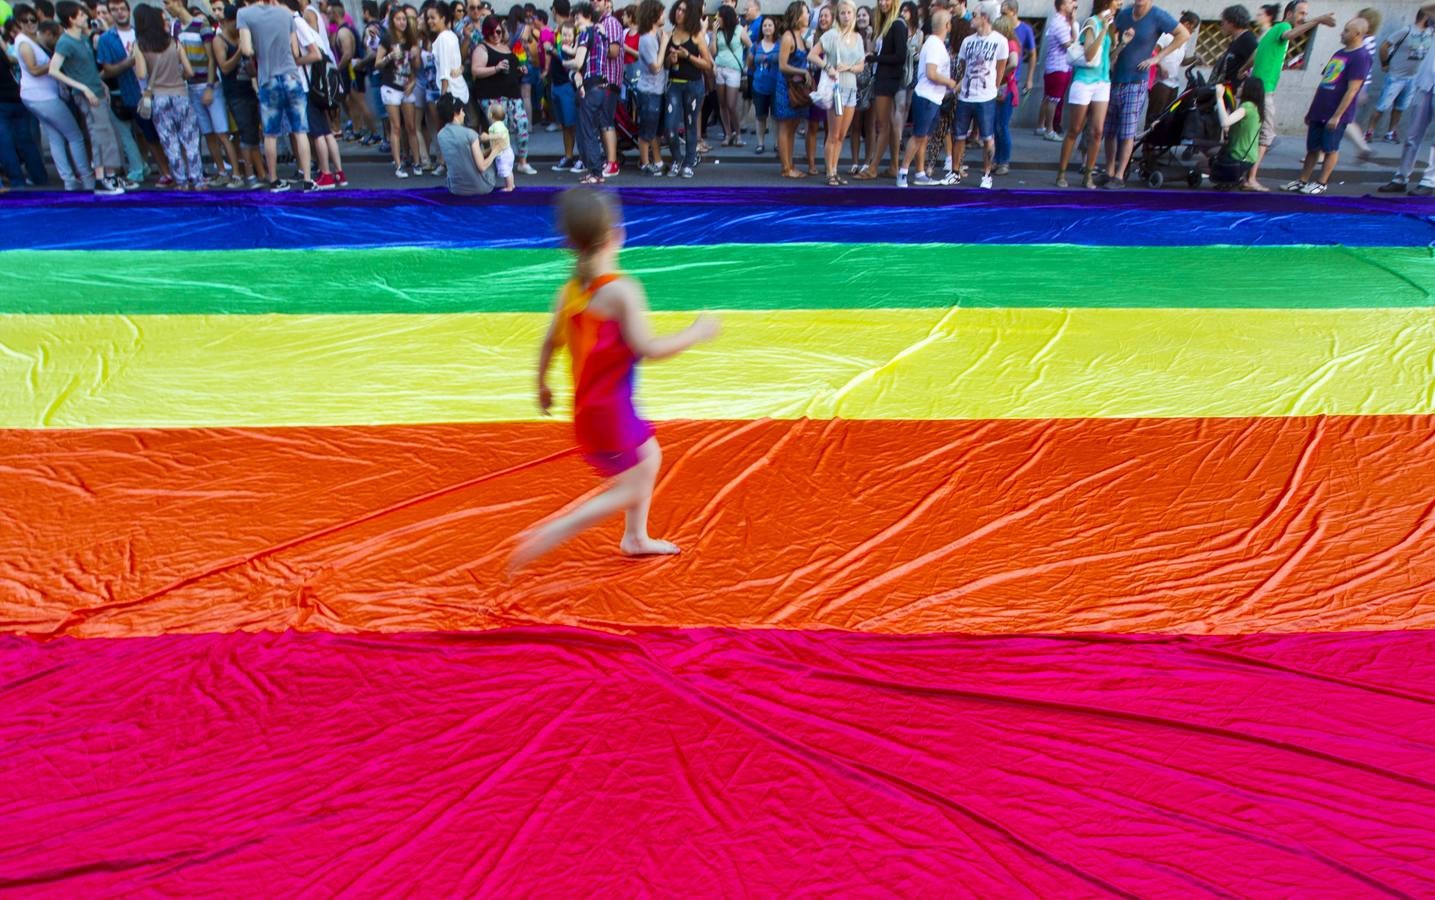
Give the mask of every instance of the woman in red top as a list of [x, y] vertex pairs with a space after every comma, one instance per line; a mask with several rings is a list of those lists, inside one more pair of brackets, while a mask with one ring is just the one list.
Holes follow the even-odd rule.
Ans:
[[636, 363], [641, 359], [665, 359], [717, 336], [718, 322], [706, 314], [675, 335], [655, 337], [648, 321], [645, 295], [637, 282], [618, 273], [617, 259], [624, 237], [616, 201], [611, 196], [585, 187], [566, 190], [559, 200], [559, 228], [577, 255], [574, 277], [558, 292], [552, 321], [541, 346], [538, 371], [539, 405], [546, 416], [554, 400], [546, 378], [557, 348], [567, 346], [572, 360], [574, 387], [574, 429], [583, 456], [609, 483], [605, 490], [571, 512], [537, 526], [522, 537], [509, 565], [512, 571], [537, 558], [578, 533], [619, 511], [625, 514], [625, 528], [619, 549], [626, 555], [676, 555], [676, 545], [647, 535], [647, 518], [662, 456], [651, 425], [638, 416], [633, 401]]

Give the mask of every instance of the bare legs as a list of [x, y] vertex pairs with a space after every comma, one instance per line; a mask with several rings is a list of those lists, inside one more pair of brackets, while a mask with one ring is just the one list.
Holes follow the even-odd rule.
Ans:
[[516, 570], [542, 556], [583, 531], [620, 512], [625, 515], [625, 527], [619, 550], [627, 555], [670, 555], [678, 553], [678, 547], [668, 542], [652, 538], [647, 531], [647, 522], [654, 488], [661, 463], [661, 451], [655, 437], [651, 438], [639, 449], [640, 459], [637, 465], [613, 478], [602, 492], [566, 514], [542, 524], [524, 535], [510, 561], [510, 571]]

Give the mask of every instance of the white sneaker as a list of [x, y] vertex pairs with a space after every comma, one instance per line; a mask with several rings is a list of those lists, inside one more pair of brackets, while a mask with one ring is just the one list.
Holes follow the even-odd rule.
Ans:
[[1303, 187], [1300, 192], [1305, 195], [1318, 195], [1327, 192], [1327, 185], [1319, 182], [1310, 182]]
[[1297, 179], [1287, 183], [1280, 188], [1281, 191], [1295, 193], [1302, 192], [1307, 185], [1305, 181]]
[[896, 187], [901, 188], [906, 188], [909, 186], [907, 174], [902, 172], [899, 172], [896, 179]]
[[1055, 131], [1049, 131], [1044, 136], [1044, 140], [1051, 142], [1060, 142], [1064, 140], [1063, 136], [1059, 133]]
[[530, 176], [538, 174], [537, 170], [526, 162], [521, 165], [515, 165], [514, 172], [517, 173]]
[[1039, 127], [1034, 130], [1034, 136], [1045, 138], [1049, 133], [1046, 128]]
[[993, 179], [990, 173], [982, 176], [980, 183], [980, 188], [989, 190], [993, 188]]
[[925, 186], [937, 184], [938, 182], [927, 175], [925, 171], [921, 171], [911, 179], [911, 183], [918, 186]]
[[948, 171], [943, 176], [939, 183], [945, 186], [954, 186], [960, 183], [960, 176], [954, 172]]

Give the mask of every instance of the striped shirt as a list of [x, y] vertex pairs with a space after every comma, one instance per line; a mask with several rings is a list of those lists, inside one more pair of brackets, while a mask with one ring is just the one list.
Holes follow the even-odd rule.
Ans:
[[619, 85], [623, 84], [623, 57], [621, 53], [614, 59], [608, 56], [608, 47], [612, 45], [623, 46], [626, 29], [617, 18], [611, 14], [604, 16], [597, 26], [603, 37], [602, 74], [610, 85]]

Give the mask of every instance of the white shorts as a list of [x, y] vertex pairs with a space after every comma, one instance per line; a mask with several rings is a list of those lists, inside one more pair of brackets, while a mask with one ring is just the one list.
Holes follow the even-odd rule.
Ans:
[[220, 85], [216, 83], [212, 89], [212, 103], [206, 107], [203, 102], [203, 95], [207, 87], [206, 85], [188, 84], [187, 89], [191, 106], [198, 120], [201, 134], [228, 134], [230, 130], [224, 95]]
[[500, 152], [496, 158], [495, 165], [498, 178], [505, 180], [512, 176], [515, 159], [515, 155], [513, 149], [509, 147]]
[[717, 85], [730, 88], [739, 88], [741, 81], [741, 73], [739, 70], [725, 67], [715, 67], [714, 72], [715, 80]]
[[404, 95], [400, 89], [393, 88], [386, 86], [381, 86], [380, 90], [381, 102], [386, 106], [398, 106], [404, 104], [414, 105], [418, 102], [415, 94]]
[[1069, 87], [1066, 104], [1070, 106], [1086, 106], [1096, 102], [1107, 103], [1110, 99], [1111, 84], [1107, 82], [1086, 82], [1073, 79]]

